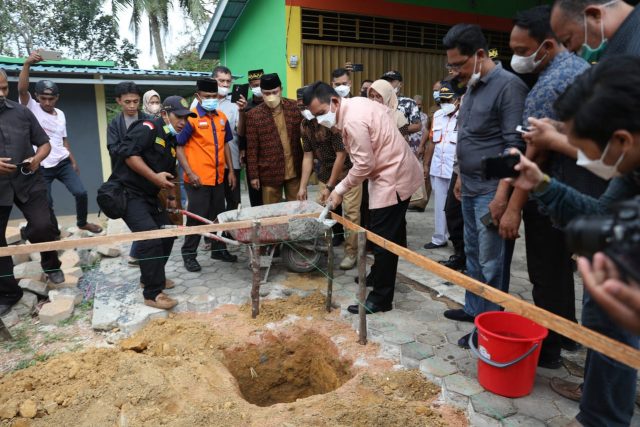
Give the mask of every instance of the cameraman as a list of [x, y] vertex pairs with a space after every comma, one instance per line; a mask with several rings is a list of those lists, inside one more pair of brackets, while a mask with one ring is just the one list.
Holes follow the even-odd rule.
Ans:
[[[584, 73], [559, 97], [554, 106], [559, 117], [564, 123], [569, 141], [578, 151], [578, 164], [603, 179], [611, 180], [604, 194], [598, 199], [587, 196], [563, 184], [541, 172], [537, 165], [523, 156], [516, 168], [521, 174], [511, 182], [515, 187], [532, 192], [535, 197], [559, 223], [565, 224], [577, 216], [608, 213], [614, 204], [640, 194], [640, 75], [640, 57], [619, 56], [609, 58]], [[580, 412], [575, 419], [585, 426], [629, 426], [633, 414], [636, 386], [637, 371], [589, 349], [585, 366], [584, 381], [581, 392], [576, 386], [575, 395], [580, 397]], [[591, 297], [587, 288], [584, 294], [582, 321], [583, 325], [635, 348], [639, 348], [639, 337], [620, 328]]]

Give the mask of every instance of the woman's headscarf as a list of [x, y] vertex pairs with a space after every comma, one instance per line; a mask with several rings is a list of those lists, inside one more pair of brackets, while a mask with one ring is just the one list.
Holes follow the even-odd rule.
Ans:
[[398, 110], [398, 100], [392, 85], [387, 80], [377, 80], [370, 86], [369, 90], [373, 89], [382, 96], [384, 105], [388, 107], [393, 112], [393, 116], [399, 129], [409, 123], [403, 113]]
[[156, 111], [152, 111], [150, 102], [152, 97], [156, 96], [161, 104], [161, 99], [160, 95], [154, 90], [150, 90], [146, 92], [145, 92], [143, 96], [143, 111], [147, 114], [152, 115], [150, 116], [155, 116], [159, 115], [160, 110]]

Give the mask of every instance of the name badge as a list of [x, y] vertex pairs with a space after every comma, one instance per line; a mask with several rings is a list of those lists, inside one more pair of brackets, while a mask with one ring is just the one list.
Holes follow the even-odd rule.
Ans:
[[205, 121], [199, 121], [198, 123], [198, 127], [201, 129], [205, 129], [209, 127], [209, 125], [208, 121], [204, 120]]
[[155, 143], [161, 145], [163, 147], [167, 146], [166, 145], [166, 143], [164, 139], [157, 137], [156, 136]]

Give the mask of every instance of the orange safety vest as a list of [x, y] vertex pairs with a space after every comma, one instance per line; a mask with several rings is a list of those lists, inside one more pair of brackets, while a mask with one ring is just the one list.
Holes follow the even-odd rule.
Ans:
[[[188, 122], [181, 134], [186, 131], [188, 138], [184, 147], [184, 152], [191, 170], [200, 178], [202, 185], [216, 186], [223, 183], [225, 168], [225, 149], [226, 140], [230, 140], [232, 136], [227, 136], [227, 131], [230, 130], [227, 117], [223, 112], [216, 110], [212, 112], [207, 112], [198, 105], [192, 110], [198, 115], [194, 118], [188, 118]], [[183, 181], [189, 182], [186, 172]]]

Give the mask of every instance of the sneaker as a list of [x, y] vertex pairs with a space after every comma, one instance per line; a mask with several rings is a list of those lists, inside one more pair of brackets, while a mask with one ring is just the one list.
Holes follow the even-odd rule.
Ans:
[[557, 377], [551, 378], [550, 385], [551, 389], [560, 395], [568, 399], [578, 402], [580, 401], [582, 395], [582, 391], [581, 384], [564, 380]]
[[55, 284], [59, 284], [64, 282], [65, 278], [64, 273], [60, 270], [55, 270], [47, 273], [48, 280]]
[[92, 233], [97, 234], [101, 233], [104, 230], [99, 225], [91, 223], [87, 223], [83, 226], [77, 228], [88, 231]]
[[174, 307], [179, 303], [162, 292], [156, 296], [155, 300], [151, 300], [147, 299], [144, 300], [144, 304], [151, 307], [161, 309], [168, 310]]
[[341, 262], [339, 266], [340, 269], [345, 270], [349, 270], [353, 268], [356, 264], [356, 258], [351, 256], [345, 256]]
[[192, 272], [196, 272], [201, 271], [201, 267], [198, 261], [194, 258], [191, 258], [184, 260], [184, 265], [187, 271]]

